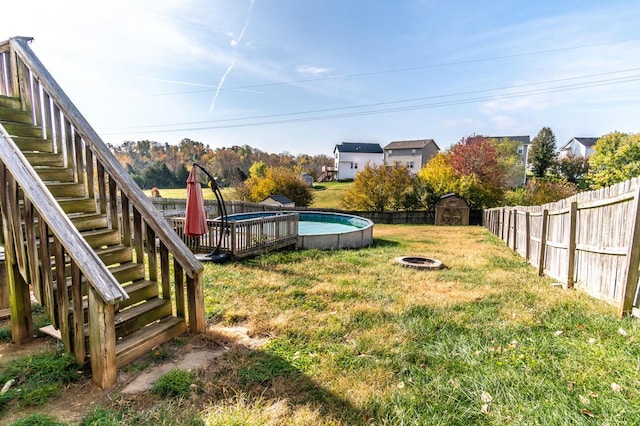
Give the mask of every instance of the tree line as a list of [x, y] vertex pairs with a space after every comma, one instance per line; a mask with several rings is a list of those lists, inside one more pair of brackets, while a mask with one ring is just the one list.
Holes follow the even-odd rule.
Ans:
[[213, 149], [201, 142], [184, 138], [177, 145], [146, 140], [138, 141], [127, 141], [119, 145], [110, 145], [109, 147], [116, 157], [142, 189], [149, 189], [154, 187], [165, 188], [175, 188], [184, 187], [193, 162], [199, 163], [212, 175], [216, 177], [220, 186], [237, 186], [249, 178], [249, 170], [254, 163], [262, 162], [268, 167], [288, 169], [298, 174], [307, 173], [316, 179], [321, 175], [323, 166], [333, 166], [333, 158], [325, 155], [310, 155], [302, 154], [295, 156], [285, 152], [279, 154], [267, 153], [248, 145], [225, 147]]

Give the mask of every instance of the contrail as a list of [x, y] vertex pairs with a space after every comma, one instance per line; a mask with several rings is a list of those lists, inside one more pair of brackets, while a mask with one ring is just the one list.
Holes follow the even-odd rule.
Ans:
[[232, 41], [233, 45], [232, 60], [225, 72], [222, 76], [218, 85], [213, 99], [208, 112], [212, 112], [215, 106], [218, 97], [226, 78], [234, 67], [236, 60], [236, 56], [237, 48], [240, 43], [249, 24], [254, 3], [254, 0], [251, 0], [249, 6], [246, 20], [244, 26], [241, 31], [237, 39]]

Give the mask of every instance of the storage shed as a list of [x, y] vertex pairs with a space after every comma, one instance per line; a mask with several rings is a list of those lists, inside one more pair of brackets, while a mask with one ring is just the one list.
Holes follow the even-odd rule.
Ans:
[[441, 197], [436, 205], [435, 225], [465, 226], [469, 224], [470, 207], [467, 201], [462, 197], [452, 192]]
[[284, 195], [273, 195], [268, 197], [264, 200], [258, 204], [278, 207], [283, 207], [290, 208], [295, 207], [295, 202], [290, 199]]

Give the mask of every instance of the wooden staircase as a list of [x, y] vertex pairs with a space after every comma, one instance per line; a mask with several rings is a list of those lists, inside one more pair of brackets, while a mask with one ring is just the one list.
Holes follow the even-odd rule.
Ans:
[[29, 289], [44, 308], [52, 324], [48, 331], [59, 337], [80, 364], [90, 360], [95, 384], [103, 388], [115, 384], [117, 369], [141, 356], [152, 348], [187, 331], [204, 332], [204, 301], [201, 278], [203, 267], [130, 177], [28, 47], [29, 38], [14, 38], [0, 44], [0, 185], [0, 208], [8, 281], [11, 297], [12, 338], [18, 344], [32, 337], [32, 325]]
[[[53, 140], [44, 138], [42, 128], [33, 125], [31, 116], [21, 109], [20, 99], [0, 96], [0, 124], [6, 129], [73, 224], [120, 284], [125, 288], [129, 298], [119, 303], [115, 313], [116, 348], [117, 366], [123, 366], [140, 356], [153, 347], [185, 332], [186, 328], [185, 318], [173, 317], [171, 300], [159, 297], [159, 283], [146, 277], [144, 263], [135, 261], [131, 244], [125, 245], [121, 240], [119, 231], [110, 227], [107, 214], [96, 210], [96, 201], [92, 198], [88, 198], [85, 184], [76, 180], [73, 169], [65, 167], [63, 154], [54, 152], [55, 146]], [[50, 253], [54, 252], [52, 242], [47, 238]], [[70, 268], [67, 264], [66, 276], [70, 276]], [[71, 283], [65, 283], [65, 288], [69, 288]], [[51, 332], [51, 327], [44, 331]], [[39, 238], [40, 245], [43, 238]]]

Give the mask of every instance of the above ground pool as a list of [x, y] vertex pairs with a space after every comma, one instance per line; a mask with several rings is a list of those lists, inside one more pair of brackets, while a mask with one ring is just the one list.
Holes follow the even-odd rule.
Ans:
[[371, 245], [373, 241], [373, 222], [368, 219], [352, 215], [317, 211], [276, 211], [272, 212], [259, 212], [234, 214], [227, 216], [230, 222], [287, 213], [297, 213], [299, 217], [297, 247], [302, 248], [331, 249], [358, 248]]

